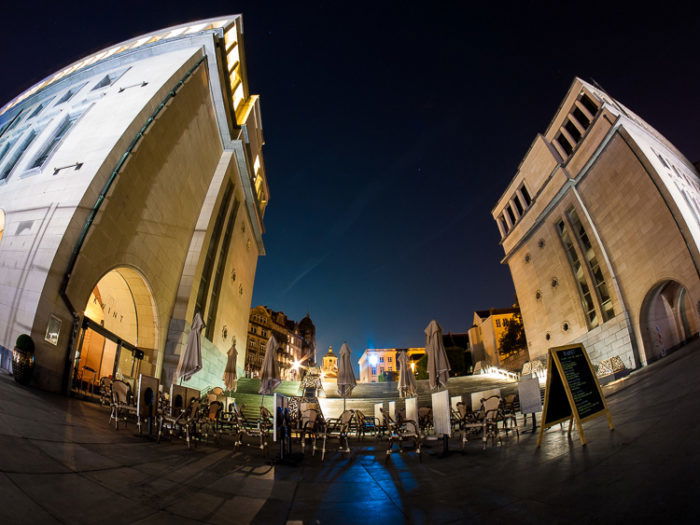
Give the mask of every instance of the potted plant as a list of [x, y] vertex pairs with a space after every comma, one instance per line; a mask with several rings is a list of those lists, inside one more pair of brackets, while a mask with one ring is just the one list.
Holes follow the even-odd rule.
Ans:
[[22, 333], [17, 339], [13, 354], [12, 368], [15, 381], [23, 385], [27, 385], [31, 380], [35, 364], [34, 348], [34, 344], [30, 336]]

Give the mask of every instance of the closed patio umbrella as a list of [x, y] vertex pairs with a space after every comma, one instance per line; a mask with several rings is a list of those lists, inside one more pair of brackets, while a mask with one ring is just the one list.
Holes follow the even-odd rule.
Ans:
[[234, 335], [232, 345], [228, 352], [228, 357], [226, 366], [223, 377], [224, 384], [229, 391], [235, 391], [237, 387], [237, 376], [236, 365], [237, 359], [236, 340]]
[[350, 396], [357, 383], [354, 374], [354, 372], [351, 361], [351, 351], [348, 345], [345, 342], [340, 349], [340, 358], [338, 364], [338, 369], [337, 384], [338, 392], [343, 398], [343, 410], [345, 410], [346, 398]]
[[264, 356], [260, 375], [261, 379], [261, 385], [259, 391], [260, 394], [266, 395], [270, 395], [274, 389], [278, 386], [281, 381], [280, 376], [276, 352], [278, 348], [278, 343], [273, 335], [271, 335], [266, 345], [265, 355]]
[[403, 351], [399, 353], [398, 361], [399, 363], [399, 373], [398, 390], [401, 398], [416, 396], [417, 386], [415, 378], [408, 362], [408, 356], [406, 352]]
[[449, 375], [450, 366], [444, 346], [442, 335], [442, 329], [436, 321], [433, 319], [425, 329], [426, 339], [426, 352], [428, 356], [428, 366], [429, 382], [431, 390], [436, 390], [442, 387], [447, 387]]
[[197, 372], [202, 369], [201, 342], [201, 331], [205, 326], [199, 312], [197, 312], [194, 317], [186, 345], [181, 355], [176, 371], [176, 380], [188, 380]]

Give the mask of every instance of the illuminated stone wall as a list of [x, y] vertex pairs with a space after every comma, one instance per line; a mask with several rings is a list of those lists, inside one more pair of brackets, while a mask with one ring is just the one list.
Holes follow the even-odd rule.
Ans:
[[[618, 355], [629, 369], [649, 362], [697, 332], [700, 292], [698, 242], [695, 231], [700, 231], [700, 187], [696, 170], [671, 144], [645, 122], [604, 93], [577, 79], [545, 134], [538, 136], [493, 213], [503, 237], [501, 241], [519, 300], [532, 358], [545, 356], [547, 348], [581, 341], [586, 345], [594, 363]], [[678, 283], [682, 294], [675, 307], [667, 303], [668, 318], [662, 320], [649, 315], [654, 289], [663, 289], [665, 283]], [[563, 132], [571, 123], [573, 110], [581, 114], [583, 93], [598, 105], [598, 111], [581, 118], [590, 122], [580, 134]], [[657, 337], [667, 341], [661, 351], [651, 349]], [[525, 185], [531, 202], [515, 195]], [[566, 145], [573, 145], [572, 151], [566, 152]]]
[[[0, 161], [0, 206], [4, 219], [4, 232], [0, 240], [0, 347], [11, 348], [18, 333], [31, 333], [37, 349], [36, 385], [55, 391], [67, 383], [80, 335], [61, 293], [62, 287], [80, 321], [96, 283], [114, 267], [133, 268], [144, 280], [154, 303], [155, 314], [147, 326], [139, 326], [140, 340], [154, 340], [155, 374], [169, 380], [185, 341], [196, 306], [207, 253], [211, 256], [213, 271], [207, 280], [205, 318], [210, 326], [202, 375], [208, 381], [223, 374], [226, 352], [236, 338], [242, 371], [249, 308], [258, 255], [264, 254], [262, 217], [269, 196], [262, 157], [263, 139], [259, 97], [247, 93], [240, 16], [176, 27], [136, 38], [85, 58], [42, 81], [0, 109]], [[212, 234], [227, 184], [233, 188], [221, 235], [214, 239]], [[51, 318], [61, 324], [58, 340], [48, 341], [44, 337]], [[70, 276], [66, 274], [73, 250], [79, 252]], [[93, 209], [98, 210], [92, 222], [87, 222]]]

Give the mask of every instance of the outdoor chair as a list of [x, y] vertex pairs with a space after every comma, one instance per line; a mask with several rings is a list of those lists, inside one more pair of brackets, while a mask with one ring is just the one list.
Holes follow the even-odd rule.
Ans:
[[517, 398], [517, 394], [509, 394], [503, 397], [502, 412], [502, 428], [507, 435], [509, 430], [515, 430], [519, 442], [519, 428], [516, 414], [515, 405]]
[[387, 440], [386, 459], [387, 461], [393, 450], [393, 445], [395, 441], [399, 446], [399, 452], [402, 454], [404, 450], [403, 446], [403, 442], [407, 440], [413, 441], [416, 452], [419, 456], [419, 461], [422, 461], [422, 454], [421, 450], [422, 440], [422, 435], [418, 423], [412, 420], [408, 420], [400, 418], [398, 422], [395, 422], [388, 413], [382, 408], [380, 409], [387, 427]]
[[379, 429], [379, 423], [375, 417], [366, 416], [361, 410], [355, 410], [355, 419], [356, 437], [362, 440], [367, 432], [373, 433], [375, 438], [377, 437]]
[[223, 403], [215, 400], [210, 402], [205, 408], [205, 412], [199, 421], [200, 430], [199, 434], [205, 439], [208, 439], [211, 434], [217, 440], [221, 430], [221, 416], [223, 409]]
[[119, 423], [121, 417], [126, 425], [127, 417], [129, 415], [137, 416], [137, 410], [136, 405], [132, 402], [133, 397], [131, 391], [131, 387], [123, 381], [119, 380], [113, 380], [111, 387], [111, 392], [112, 400], [110, 404], [111, 411], [109, 421], [110, 425], [113, 420], [115, 425], [115, 430], [119, 430]]
[[462, 448], [464, 448], [468, 440], [469, 435], [481, 433], [483, 429], [483, 415], [481, 411], [473, 412], [463, 401], [456, 404], [456, 410], [459, 421], [458, 428], [461, 435]]
[[[349, 453], [350, 449], [348, 439], [348, 434], [350, 430], [350, 425], [354, 415], [353, 410], [344, 410], [339, 418], [329, 419], [323, 429], [322, 460], [323, 461], [325, 457], [326, 447], [326, 442], [328, 438], [338, 438], [340, 445], [339, 452], [345, 452]], [[346, 446], [343, 448], [343, 442]]]
[[432, 408], [430, 407], [418, 407], [418, 422], [420, 430], [425, 434], [430, 429], [433, 427]]
[[238, 448], [242, 445], [249, 445], [244, 442], [244, 438], [254, 438], [257, 442], [256, 446], [262, 450], [267, 454], [270, 436], [273, 428], [273, 417], [271, 413], [267, 408], [260, 406], [260, 415], [258, 420], [254, 423], [249, 422], [242, 414], [242, 409], [236, 410], [236, 416], [238, 423], [236, 442], [234, 447]]
[[200, 405], [200, 401], [195, 399], [189, 404], [185, 410], [175, 415], [165, 413], [161, 413], [158, 418], [158, 429], [157, 442], [160, 442], [164, 430], [168, 430], [170, 437], [177, 431], [180, 436], [184, 435], [188, 449], [190, 448], [196, 436], [197, 428], [197, 420], [199, 416]]
[[498, 422], [500, 414], [501, 403], [501, 399], [499, 395], [494, 395], [481, 400], [481, 410], [483, 414], [482, 425], [482, 435], [483, 449], [485, 449], [489, 439], [493, 439], [494, 446], [496, 438], [500, 441], [500, 437], [498, 434]]
[[301, 443], [302, 450], [305, 450], [306, 440], [311, 438], [312, 444], [312, 455], [315, 455], [317, 439], [323, 428], [323, 418], [319, 410], [312, 408], [308, 408], [302, 412], [300, 423], [298, 430]]
[[100, 378], [99, 385], [100, 404], [103, 406], [111, 406], [112, 396], [111, 388], [112, 384], [112, 377], [105, 376]]

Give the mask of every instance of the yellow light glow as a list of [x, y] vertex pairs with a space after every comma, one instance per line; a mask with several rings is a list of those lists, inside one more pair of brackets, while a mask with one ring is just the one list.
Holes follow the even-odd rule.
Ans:
[[261, 166], [260, 159], [259, 154], [258, 156], [257, 154], [254, 163], [254, 172], [257, 176], [258, 174]]
[[239, 82], [237, 87], [233, 90], [233, 102], [234, 110], [237, 110], [240, 105], [244, 100], [244, 96], [243, 83]]
[[230, 51], [227, 55], [227, 62], [229, 71], [233, 70], [240, 62], [240, 55], [238, 45], [235, 45]]
[[239, 84], [242, 81], [239, 73], [240, 69], [239, 67], [235, 67], [231, 73], [229, 77], [230, 83], [231, 86], [235, 86]]
[[226, 32], [224, 36], [225, 44], [227, 50], [229, 49], [237, 43], [237, 32], [235, 24], [231, 29]]

